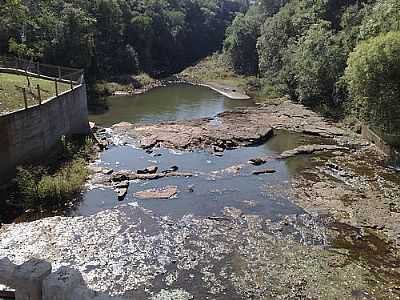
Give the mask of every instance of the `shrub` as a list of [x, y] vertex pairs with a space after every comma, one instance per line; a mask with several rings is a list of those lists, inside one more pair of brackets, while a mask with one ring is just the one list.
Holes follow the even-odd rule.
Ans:
[[345, 58], [340, 47], [336, 41], [333, 33], [330, 29], [330, 23], [322, 21], [318, 24], [312, 25], [296, 45], [286, 65], [291, 65], [295, 83], [295, 92], [301, 102], [312, 106], [324, 104], [334, 104], [336, 97], [336, 83], [342, 74], [345, 67]]
[[355, 110], [360, 117], [374, 126], [391, 133], [400, 132], [400, 32], [390, 32], [368, 40], [358, 45], [353, 53], [350, 54], [344, 78], [348, 86], [349, 91], [353, 101]]
[[58, 158], [62, 160], [45, 167], [39, 166], [18, 167], [17, 172], [16, 181], [19, 203], [14, 204], [21, 205], [26, 209], [60, 208], [72, 201], [74, 196], [80, 191], [89, 173], [87, 167], [85, 160], [91, 155], [92, 143], [87, 137], [83, 140], [68, 141], [66, 138], [61, 141], [62, 150]]
[[228, 57], [235, 71], [239, 74], [256, 74], [258, 71], [258, 58], [256, 46], [257, 40], [259, 33], [260, 22], [258, 17], [240, 14], [237, 15], [232, 24], [227, 30], [227, 36], [224, 42], [224, 52]]

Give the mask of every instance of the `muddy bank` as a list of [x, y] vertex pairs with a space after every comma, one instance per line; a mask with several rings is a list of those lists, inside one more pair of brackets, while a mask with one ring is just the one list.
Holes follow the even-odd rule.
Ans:
[[[134, 204], [129, 204], [88, 217], [63, 218], [57, 217], [34, 222], [10, 226], [0, 233], [0, 253], [9, 257], [15, 262], [20, 263], [31, 257], [38, 257], [52, 262], [56, 268], [65, 265], [72, 265], [81, 271], [90, 288], [116, 295], [123, 295], [128, 299], [149, 299], [161, 294], [171, 295], [175, 293], [186, 295], [186, 299], [204, 299], [208, 297], [216, 299], [273, 299], [277, 297], [284, 299], [353, 299], [354, 295], [368, 295], [376, 299], [395, 299], [396, 295], [393, 291], [397, 281], [391, 283], [384, 281], [362, 262], [351, 261], [347, 249], [335, 248], [333, 252], [327, 250], [333, 242], [324, 238], [325, 232], [318, 220], [305, 216], [294, 216], [279, 223], [273, 223], [259, 216], [243, 214], [239, 209], [226, 208], [221, 218], [207, 219], [188, 216], [177, 220], [166, 217], [160, 218], [138, 207]], [[283, 236], [282, 231], [288, 232]]]

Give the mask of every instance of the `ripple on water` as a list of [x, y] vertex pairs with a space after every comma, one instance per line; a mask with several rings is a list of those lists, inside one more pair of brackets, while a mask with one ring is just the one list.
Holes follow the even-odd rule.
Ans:
[[[287, 192], [289, 188], [291, 178], [301, 170], [313, 163], [309, 156], [298, 156], [284, 160], [278, 158], [279, 153], [305, 143], [310, 143], [316, 138], [304, 136], [300, 134], [277, 131], [275, 136], [265, 144], [253, 147], [246, 147], [225, 151], [221, 157], [205, 151], [179, 152], [162, 148], [153, 149], [151, 153], [128, 145], [124, 146], [115, 146], [102, 153], [98, 166], [111, 168], [117, 171], [126, 169], [131, 170], [142, 169], [151, 166], [157, 166], [160, 171], [168, 169], [173, 166], [178, 166], [180, 172], [194, 173], [194, 177], [167, 177], [150, 181], [137, 181], [131, 182], [125, 202], [134, 202], [161, 215], [180, 216], [187, 214], [201, 215], [205, 216], [221, 214], [222, 210], [227, 206], [239, 208], [245, 213], [252, 213], [266, 216], [272, 219], [277, 219], [284, 215], [300, 214], [304, 211], [292, 203]], [[92, 188], [84, 193], [82, 201], [72, 214], [78, 215], [89, 215], [120, 204], [114, 191], [110, 188]], [[176, 198], [165, 200], [142, 200], [135, 197], [135, 192], [166, 186], [177, 186], [179, 191]], [[248, 164], [248, 160], [257, 157], [265, 158], [267, 162], [259, 167]], [[261, 175], [251, 175], [254, 170], [266, 168], [273, 169], [276, 173]]]

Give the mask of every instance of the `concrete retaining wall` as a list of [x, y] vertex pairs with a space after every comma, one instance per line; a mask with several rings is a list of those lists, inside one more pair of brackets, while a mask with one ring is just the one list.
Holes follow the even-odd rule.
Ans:
[[39, 105], [0, 116], [0, 182], [5, 180], [12, 176], [17, 165], [42, 159], [51, 151], [63, 135], [82, 134], [88, 134], [89, 132], [86, 88], [83, 83], [72, 90], [63, 93], [56, 97], [51, 98]]
[[394, 157], [398, 155], [398, 154], [395, 148], [387, 143], [373, 131], [370, 129], [368, 125], [363, 124], [362, 127], [362, 137], [370, 141], [376, 145], [378, 149], [379, 149], [385, 154], [391, 157]]

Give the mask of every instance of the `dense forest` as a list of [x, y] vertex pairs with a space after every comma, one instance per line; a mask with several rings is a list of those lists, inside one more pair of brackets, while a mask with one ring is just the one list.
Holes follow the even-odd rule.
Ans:
[[287, 95], [293, 100], [331, 112], [344, 112], [362, 117], [381, 131], [400, 132], [400, 2], [396, 0], [261, 0], [250, 5], [247, 0], [53, 0], [0, 0], [0, 54], [10, 54], [38, 59], [43, 62], [84, 68], [91, 83], [114, 75], [147, 73], [156, 77], [172, 74], [216, 51], [223, 49], [223, 55], [235, 72], [253, 78], [253, 83], [267, 96], [280, 96]]
[[235, 0], [68, 0], [1, 0], [0, 5], [0, 54], [11, 54], [27, 57], [33, 57], [43, 62], [61, 65], [85, 68], [90, 77], [102, 78], [117, 74], [134, 74], [145, 72], [155, 76], [161, 76], [179, 71], [185, 66], [221, 48], [226, 28], [238, 12], [245, 12], [248, 4]]
[[224, 53], [236, 73], [257, 76], [257, 84], [269, 94], [288, 95], [292, 99], [313, 107], [324, 107], [329, 111], [339, 108], [365, 119], [376, 128], [387, 133], [400, 132], [400, 2], [396, 0], [261, 0], [244, 14], [239, 14], [228, 29], [224, 45]]

